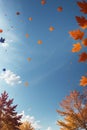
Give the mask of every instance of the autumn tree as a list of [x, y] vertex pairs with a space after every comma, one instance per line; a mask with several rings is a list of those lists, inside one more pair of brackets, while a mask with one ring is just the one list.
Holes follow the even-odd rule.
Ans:
[[80, 130], [82, 129], [87, 130], [87, 89], [85, 89], [85, 91], [81, 94], [80, 92], [76, 91], [77, 90], [71, 92], [69, 96], [65, 96], [67, 97], [63, 100], [62, 101], [60, 104], [61, 108], [62, 108], [61, 110], [57, 110], [57, 113], [63, 117], [63, 120], [59, 120], [58, 119], [57, 124], [61, 127], [60, 130]]
[[18, 105], [12, 105], [13, 103], [13, 99], [8, 99], [8, 92], [7, 94], [5, 90], [1, 95], [0, 98], [0, 130], [19, 130], [19, 128], [18, 128], [21, 124], [20, 118], [21, 120], [22, 115], [18, 115], [16, 111], [15, 110], [17, 106]]
[[22, 123], [22, 126], [21, 124], [19, 128], [21, 129], [19, 130], [34, 130], [34, 127], [32, 127], [31, 123], [27, 121], [26, 121]]

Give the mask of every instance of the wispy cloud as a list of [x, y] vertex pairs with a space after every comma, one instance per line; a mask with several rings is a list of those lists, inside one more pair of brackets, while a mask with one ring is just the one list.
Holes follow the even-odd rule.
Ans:
[[52, 130], [52, 127], [49, 126], [46, 130]]
[[12, 86], [18, 84], [22, 83], [20, 76], [19, 76], [15, 74], [11, 71], [10, 70], [6, 70], [6, 71], [1, 73], [0, 75], [0, 79], [4, 80], [6, 83]]
[[22, 113], [19, 114], [23, 115], [21, 120], [22, 122], [27, 121], [29, 121], [31, 123], [32, 127], [36, 128], [34, 129], [38, 129], [42, 128], [40, 124], [39, 125], [40, 121], [38, 120], [36, 120], [34, 116], [26, 115], [25, 116], [25, 112], [23, 110]]

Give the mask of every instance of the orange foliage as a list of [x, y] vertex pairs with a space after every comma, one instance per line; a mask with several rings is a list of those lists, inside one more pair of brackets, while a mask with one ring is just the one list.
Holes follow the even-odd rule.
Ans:
[[[82, 93], [79, 92], [75, 90], [70, 93], [70, 95], [66, 96], [64, 100], [62, 100], [62, 102], [60, 104], [61, 107], [60, 110], [57, 110], [58, 114], [62, 116], [63, 118], [64, 116], [63, 120], [62, 117], [60, 121], [59, 119], [57, 122], [57, 124], [61, 127], [60, 130], [73, 130], [84, 129], [86, 130], [87, 118], [87, 92], [85, 88], [85, 91]], [[86, 80], [86, 86], [87, 84], [87, 78]]]
[[87, 86], [87, 77], [86, 76], [82, 76], [80, 82], [80, 86], [84, 86], [83, 87]]
[[62, 12], [63, 8], [61, 6], [57, 8], [57, 11]]
[[87, 44], [87, 38], [86, 38], [82, 40], [82, 43], [86, 48]]
[[82, 29], [86, 29], [87, 27], [87, 20], [83, 15], [82, 17], [76, 16], [76, 21], [77, 19], [78, 24]]
[[80, 39], [81, 41], [84, 35], [84, 31], [83, 33], [80, 29], [76, 29], [78, 30], [69, 31], [70, 36], [75, 40], [79, 40]]
[[87, 14], [87, 2], [84, 0], [81, 2], [78, 1], [77, 4], [81, 9], [80, 11], [84, 13], [85, 14]]
[[32, 126], [30, 122], [26, 121], [24, 122], [23, 123], [19, 128], [21, 130], [35, 130]]
[[72, 45], [75, 47], [72, 48], [72, 52], [79, 52], [82, 48], [81, 44], [79, 43], [75, 44]]
[[84, 52], [80, 54], [79, 57], [79, 62], [83, 62], [87, 61], [87, 53], [85, 52]]
[[54, 27], [50, 26], [49, 30], [52, 31], [54, 30]]

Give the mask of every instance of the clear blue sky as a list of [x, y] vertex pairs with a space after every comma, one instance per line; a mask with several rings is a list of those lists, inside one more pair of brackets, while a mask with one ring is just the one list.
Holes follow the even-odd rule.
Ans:
[[[12, 86], [8, 84], [3, 80], [0, 80], [0, 93], [6, 90], [8, 93], [10, 98], [14, 98], [14, 103], [18, 105], [17, 110], [20, 114], [24, 110], [25, 114], [28, 115], [34, 116], [36, 120], [40, 120], [40, 125], [42, 126], [41, 130], [46, 130], [49, 126], [53, 129], [57, 130], [60, 128], [56, 125], [56, 121], [59, 117], [55, 110], [59, 108], [59, 104], [65, 96], [69, 94], [70, 91], [75, 89], [78, 90], [83, 90], [79, 85], [79, 81], [82, 75], [85, 75], [86, 69], [87, 64], [83, 63], [78, 63], [78, 54], [71, 53], [72, 46], [75, 42], [70, 36], [68, 32], [75, 29], [78, 29], [78, 26], [76, 22], [75, 16], [81, 16], [80, 10], [76, 3], [77, 0], [47, 0], [47, 2], [43, 7], [40, 0], [0, 0], [0, 28], [3, 29], [3, 33], [0, 34], [0, 37], [5, 37], [6, 41], [9, 46], [5, 47], [0, 46], [0, 73], [2, 73], [2, 69], [5, 68], [16, 74], [20, 76], [22, 83]], [[58, 13], [57, 8], [58, 6], [63, 6], [63, 11]], [[52, 25], [55, 29], [51, 33], [48, 28]], [[41, 45], [37, 44], [37, 40], [42, 40], [43, 43]], [[27, 81], [30, 85], [27, 87], [23, 84]], [[29, 57], [32, 58], [30, 62], [26, 59]], [[32, 17], [32, 21], [27, 20], [30, 17]], [[20, 12], [20, 15], [16, 15], [16, 12]], [[28, 38], [24, 35], [29, 34]]]

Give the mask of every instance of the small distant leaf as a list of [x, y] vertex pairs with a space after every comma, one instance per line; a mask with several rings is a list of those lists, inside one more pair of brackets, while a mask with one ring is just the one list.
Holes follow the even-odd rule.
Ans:
[[29, 34], [26, 34], [26, 38], [30, 37], [29, 36]]
[[80, 29], [76, 29], [78, 30], [69, 31], [70, 36], [75, 40], [79, 40], [80, 39], [81, 41], [84, 35], [84, 31], [83, 33]]
[[41, 4], [44, 5], [46, 4], [46, 0], [41, 0]]
[[80, 86], [84, 86], [83, 87], [87, 86], [87, 77], [86, 76], [82, 76], [80, 80]]
[[87, 2], [84, 0], [82, 2], [78, 1], [77, 4], [80, 8], [80, 11], [84, 13], [85, 14], [87, 14]]
[[77, 44], [73, 44], [72, 52], [79, 52], [82, 48], [81, 44], [79, 43], [75, 43]]
[[52, 31], [54, 30], [54, 27], [50, 26], [49, 30]]
[[29, 21], [32, 21], [32, 17], [29, 17]]
[[42, 44], [42, 40], [38, 40], [38, 44]]
[[63, 8], [61, 6], [57, 8], [58, 13], [59, 12], [62, 12]]
[[31, 58], [29, 57], [26, 59], [29, 61], [31, 61]]
[[16, 12], [16, 15], [20, 15], [20, 12]]
[[80, 54], [79, 57], [79, 62], [83, 62], [87, 61], [87, 53], [85, 52], [84, 52]]
[[86, 47], [87, 47], [87, 38], [86, 38], [82, 40], [82, 44]]
[[78, 24], [82, 29], [86, 29], [87, 27], [87, 20], [84, 16], [78, 17], [80, 16], [76, 16], [76, 21], [77, 19]]
[[0, 33], [4, 32], [2, 31], [4, 30], [0, 29]]
[[24, 84], [26, 87], [30, 85], [28, 84], [30, 83], [26, 82]]

